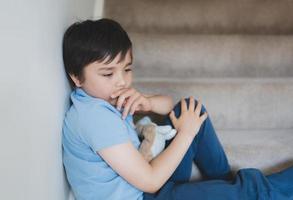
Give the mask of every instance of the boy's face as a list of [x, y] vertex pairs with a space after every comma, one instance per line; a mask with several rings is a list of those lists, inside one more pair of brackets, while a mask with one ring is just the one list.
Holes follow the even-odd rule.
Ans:
[[119, 63], [118, 62], [120, 58], [120, 54], [117, 55], [111, 63], [105, 64], [109, 58], [107, 58], [102, 62], [94, 62], [88, 65], [84, 68], [83, 73], [84, 81], [82, 82], [72, 75], [70, 75], [76, 86], [81, 88], [88, 94], [94, 97], [101, 98], [107, 101], [115, 106], [117, 99], [110, 98], [111, 94], [121, 89], [127, 88], [131, 87], [132, 81], [132, 63], [131, 50], [129, 50], [126, 55], [124, 60]]

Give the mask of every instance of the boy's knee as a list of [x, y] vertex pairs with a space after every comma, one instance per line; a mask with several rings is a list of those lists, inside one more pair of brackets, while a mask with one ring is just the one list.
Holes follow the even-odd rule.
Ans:
[[[181, 114], [181, 99], [175, 106], [173, 109], [176, 115], [176, 112], [177, 114], [179, 110]], [[190, 98], [188, 97], [189, 98], [184, 98], [185, 102], [186, 100], [187, 108], [189, 108], [189, 104]], [[206, 113], [206, 109], [202, 103], [201, 113], [202, 115], [205, 111]], [[194, 98], [195, 104], [195, 108], [197, 107], [198, 101], [198, 100]]]
[[[181, 114], [181, 99], [180, 101], [176, 103], [173, 109], [174, 112], [176, 117], [178, 118]], [[168, 115], [166, 115], [164, 119], [165, 124], [168, 125], [172, 125], [173, 129], [174, 128]], [[206, 113], [206, 110], [203, 104], [202, 107], [200, 114], [201, 116], [205, 111]], [[185, 98], [186, 103], [187, 105], [187, 109], [189, 106], [189, 100], [190, 100], [189, 98]], [[195, 100], [195, 109], [196, 107], [198, 102], [199, 101], [195, 99], [194, 102]]]

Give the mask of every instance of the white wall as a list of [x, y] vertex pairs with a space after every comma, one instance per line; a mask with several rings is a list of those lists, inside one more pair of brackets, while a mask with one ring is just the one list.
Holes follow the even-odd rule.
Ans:
[[0, 7], [0, 70], [0, 132], [1, 136], [0, 143], [1, 156], [0, 173], [0, 199], [23, 199], [62, 200], [67, 199], [69, 192], [63, 169], [61, 150], [61, 132], [63, 117], [69, 102], [69, 87], [63, 70], [62, 51], [61, 47], [63, 34], [66, 28], [76, 20], [100, 16], [102, 1], [98, 0], [97, 4], [92, 0], [20, 0], [11, 1], [0, 0]]

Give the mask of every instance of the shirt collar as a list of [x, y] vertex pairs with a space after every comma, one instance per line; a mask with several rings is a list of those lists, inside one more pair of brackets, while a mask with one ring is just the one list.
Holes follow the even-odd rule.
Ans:
[[[82, 102], [87, 102], [98, 103], [98, 104], [106, 107], [111, 110], [117, 114], [121, 117], [122, 115], [123, 109], [122, 107], [121, 111], [119, 110], [114, 106], [107, 101], [101, 98], [94, 97], [88, 94], [81, 88], [75, 88], [71, 94], [71, 98], [74, 98]], [[130, 118], [131, 120], [133, 116], [129, 114], [128, 115], [126, 119]]]

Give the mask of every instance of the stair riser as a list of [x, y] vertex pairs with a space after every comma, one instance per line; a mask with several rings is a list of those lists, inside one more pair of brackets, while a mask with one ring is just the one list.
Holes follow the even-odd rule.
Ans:
[[155, 34], [147, 35], [134, 33], [130, 34], [133, 43], [135, 74], [140, 77], [175, 77], [184, 78], [207, 77], [293, 77], [293, 36], [255, 36], [233, 35], [220, 36], [210, 35], [167, 35]]
[[286, 81], [252, 81], [248, 80], [240, 81], [216, 81], [187, 83], [181, 82], [176, 83], [168, 82], [143, 82], [135, 81], [134, 86], [141, 92], [149, 94], [161, 94], [170, 95], [174, 98], [174, 103], [178, 102], [183, 97], [187, 98], [193, 95], [196, 99], [201, 98], [209, 113], [213, 121], [216, 128], [221, 129], [281, 129], [293, 128], [293, 79]]

